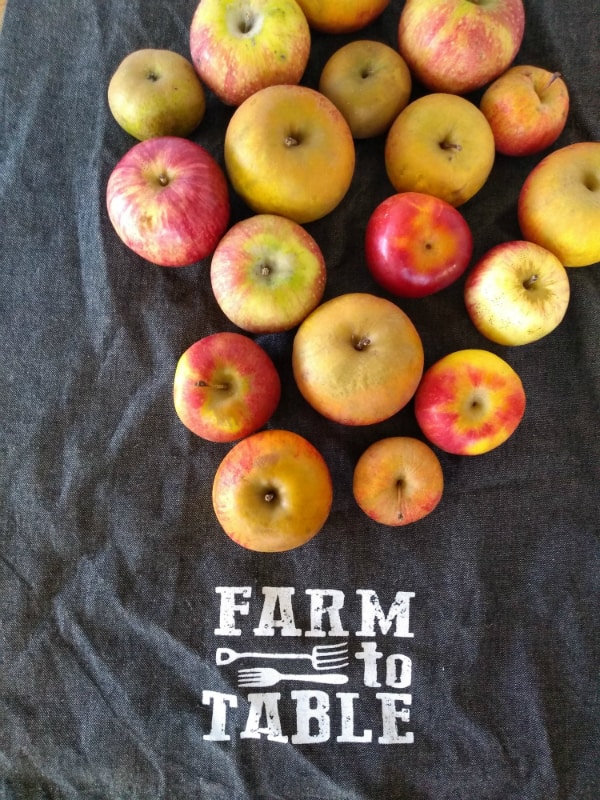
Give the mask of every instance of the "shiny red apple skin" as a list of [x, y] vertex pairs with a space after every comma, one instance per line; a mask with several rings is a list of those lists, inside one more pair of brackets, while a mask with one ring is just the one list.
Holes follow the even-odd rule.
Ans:
[[199, 145], [183, 137], [166, 136], [151, 138], [136, 144], [123, 156], [113, 169], [107, 183], [106, 199], [109, 218], [117, 234], [127, 247], [146, 260], [163, 267], [184, 267], [199, 261], [211, 254], [228, 226], [230, 214], [229, 188], [224, 172], [209, 152]]
[[265, 425], [274, 413], [279, 403], [281, 392], [280, 378], [272, 359], [258, 343], [244, 334], [222, 331], [207, 336], [195, 342], [179, 357], [174, 376], [173, 399], [176, 412], [182, 423], [196, 435], [213, 442], [231, 442], [244, 438]]
[[368, 269], [379, 284], [388, 291], [400, 297], [420, 298], [442, 290], [458, 279], [465, 271], [471, 259], [473, 248], [472, 232], [464, 216], [454, 207], [442, 199], [420, 192], [405, 192], [390, 196], [377, 206], [369, 219], [365, 234], [365, 253]]

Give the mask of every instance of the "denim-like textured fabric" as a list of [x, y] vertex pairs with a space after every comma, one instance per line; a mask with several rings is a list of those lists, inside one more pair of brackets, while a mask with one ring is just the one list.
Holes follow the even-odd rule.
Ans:
[[[289, 553], [261, 556], [234, 545], [218, 527], [211, 505], [212, 477], [229, 446], [209, 444], [188, 433], [174, 414], [171, 395], [174, 366], [185, 347], [210, 332], [234, 329], [215, 304], [208, 277], [209, 261], [175, 271], [152, 266], [128, 251], [115, 236], [104, 206], [109, 172], [134, 141], [112, 119], [105, 100], [108, 80], [125, 54], [141, 47], [165, 47], [189, 56], [188, 33], [195, 4], [187, 0], [9, 0], [0, 42], [0, 521], [0, 796], [9, 800], [380, 800], [594, 800], [600, 796], [598, 689], [600, 350], [600, 266], [571, 270], [571, 307], [558, 330], [535, 344], [514, 348], [494, 346], [476, 333], [464, 310], [461, 281], [429, 299], [397, 302], [413, 320], [423, 339], [427, 366], [451, 350], [483, 346], [503, 356], [521, 375], [527, 394], [527, 413], [514, 437], [486, 456], [467, 458], [439, 454], [445, 474], [445, 496], [434, 514], [398, 531], [373, 523], [359, 510], [352, 496], [352, 467], [368, 444], [387, 435], [420, 435], [410, 406], [385, 423], [357, 430], [326, 422], [302, 400], [293, 381], [290, 360], [292, 333], [258, 337], [282, 374], [283, 398], [270, 426], [293, 429], [318, 445], [334, 477], [334, 500], [330, 518], [314, 541]], [[568, 125], [555, 147], [600, 136], [600, 21], [593, 3], [528, 0], [525, 39], [517, 60], [561, 71], [572, 93]], [[328, 217], [306, 226], [322, 247], [328, 267], [326, 298], [357, 289], [383, 295], [366, 271], [362, 241], [369, 213], [393, 191], [385, 174], [382, 137], [357, 143], [356, 175], [345, 201]], [[217, 664], [217, 648], [308, 655], [316, 645], [345, 641], [351, 656], [344, 688], [283, 682], [269, 690], [272, 716], [237, 685], [237, 667]], [[497, 242], [520, 238], [515, 211], [519, 187], [540, 156], [497, 160], [489, 182], [462, 210], [473, 230], [476, 258]], [[206, 118], [192, 137], [222, 162], [222, 138], [231, 111], [209, 94]], [[315, 87], [327, 56], [352, 37], [316, 34], [304, 84]], [[394, 45], [401, 2], [393, 2], [376, 22], [359, 33]], [[410, 732], [413, 742], [382, 743], [384, 707], [389, 700], [399, 739]], [[339, 609], [317, 626], [319, 598]], [[251, 213], [232, 193], [232, 222]], [[365, 680], [366, 653], [374, 654], [375, 679]], [[378, 604], [384, 615], [369, 629], [369, 614]], [[288, 672], [308, 672], [309, 663], [297, 661]], [[304, 723], [309, 742], [297, 741]]]

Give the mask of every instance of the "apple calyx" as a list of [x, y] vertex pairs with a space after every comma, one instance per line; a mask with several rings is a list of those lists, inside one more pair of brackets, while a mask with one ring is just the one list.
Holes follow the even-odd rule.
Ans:
[[161, 76], [154, 70], [152, 69], [147, 72], [146, 77], [150, 82], [157, 82], [160, 78]]
[[299, 145], [301, 141], [299, 137], [291, 134], [285, 137], [284, 141], [284, 145], [288, 148], [294, 147]]
[[371, 339], [367, 336], [363, 336], [357, 337], [353, 335], [352, 340], [353, 347], [358, 351], [362, 351], [368, 347], [371, 343]]

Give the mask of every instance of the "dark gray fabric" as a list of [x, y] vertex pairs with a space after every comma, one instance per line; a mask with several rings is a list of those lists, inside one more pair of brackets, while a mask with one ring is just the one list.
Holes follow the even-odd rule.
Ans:
[[[572, 301], [561, 328], [538, 343], [515, 349], [493, 346], [474, 331], [462, 305], [462, 281], [429, 299], [400, 302], [423, 337], [427, 364], [461, 347], [486, 347], [505, 357], [523, 378], [529, 403], [519, 431], [500, 449], [474, 459], [440, 455], [446, 478], [445, 498], [431, 517], [398, 532], [370, 522], [351, 498], [353, 464], [368, 444], [388, 434], [420, 435], [410, 406], [388, 422], [361, 430], [325, 422], [303, 402], [294, 384], [289, 360], [293, 333], [258, 337], [280, 370], [284, 394], [271, 426], [292, 429], [316, 443], [334, 474], [333, 511], [324, 529], [308, 546], [280, 555], [257, 555], [233, 545], [215, 522], [210, 499], [213, 472], [230, 446], [204, 443], [182, 427], [172, 408], [171, 389], [176, 359], [191, 342], [215, 330], [231, 329], [211, 295], [207, 262], [174, 271], [152, 266], [125, 249], [110, 227], [104, 204], [108, 173], [134, 141], [114, 123], [105, 102], [108, 79], [125, 54], [141, 47], [166, 47], [188, 55], [188, 33], [194, 2], [126, 0], [10, 0], [0, 40], [0, 340], [1, 344], [0, 797], [109, 800], [378, 800], [594, 800], [600, 796], [598, 693], [600, 346], [600, 266], [571, 270]], [[246, 690], [236, 687], [237, 667], [216, 664], [216, 648], [306, 653], [329, 640], [309, 635], [316, 588], [345, 601], [340, 615], [351, 657], [343, 702], [331, 686], [315, 697], [329, 703], [327, 741], [304, 744], [294, 741], [301, 685], [279, 684], [279, 715], [286, 742], [244, 737], [249, 708]], [[572, 107], [567, 127], [556, 146], [600, 136], [600, 21], [594, 3], [528, 0], [525, 40], [517, 61], [561, 70], [571, 91]], [[348, 197], [329, 217], [307, 226], [324, 250], [328, 268], [327, 297], [358, 289], [381, 294], [366, 271], [361, 241], [370, 211], [393, 191], [385, 175], [381, 139], [357, 143], [357, 171]], [[475, 234], [475, 258], [500, 241], [519, 238], [515, 197], [537, 157], [510, 160], [499, 156], [487, 186], [462, 209]], [[299, 636], [257, 636], [266, 587], [280, 587], [275, 618], [289, 599]], [[231, 112], [210, 96], [205, 120], [193, 137], [222, 162], [222, 137]], [[381, 744], [383, 694], [411, 695], [411, 707], [396, 701], [398, 734], [413, 733], [414, 742]], [[351, 37], [316, 35], [304, 84], [315, 86], [326, 57]], [[393, 2], [378, 21], [359, 34], [393, 44], [401, 2]], [[237, 637], [221, 634], [223, 587], [238, 587]], [[341, 702], [354, 704], [353, 735], [372, 731], [371, 742], [341, 742]], [[365, 686], [362, 655], [370, 642], [379, 651], [378, 686]], [[227, 696], [226, 740], [211, 739], [219, 693]], [[371, 634], [360, 614], [376, 597], [390, 625], [376, 623]], [[411, 685], [399, 689], [399, 667], [412, 660]], [[232, 194], [233, 222], [250, 213]]]

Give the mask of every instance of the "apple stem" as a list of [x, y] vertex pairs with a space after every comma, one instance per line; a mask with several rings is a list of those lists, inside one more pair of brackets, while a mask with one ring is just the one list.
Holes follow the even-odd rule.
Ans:
[[535, 283], [538, 279], [538, 275], [537, 274], [533, 274], [523, 282], [523, 285], [525, 289], [530, 289]]
[[462, 150], [462, 146], [457, 143], [446, 141], [440, 142], [440, 147], [444, 150], [453, 150], [458, 152]]
[[161, 186], [167, 186], [169, 182], [167, 175], [163, 174], [161, 174], [158, 178], [158, 182], [159, 182]]
[[398, 479], [396, 484], [397, 492], [397, 516], [399, 520], [403, 519], [404, 515], [402, 508], [403, 504], [403, 493], [404, 483], [403, 479]]
[[210, 383], [203, 380], [195, 382], [195, 386], [201, 388], [208, 388], [220, 390], [225, 390], [229, 388], [229, 385], [226, 383]]
[[546, 90], [553, 82], [559, 78], [563, 77], [562, 76], [560, 72], [555, 71], [551, 76], [549, 81], [546, 87], [545, 86]]

